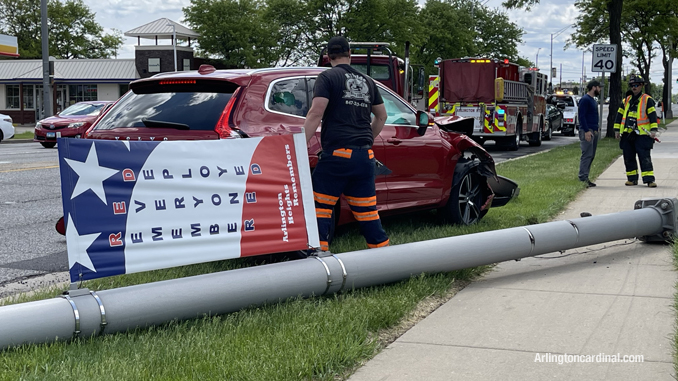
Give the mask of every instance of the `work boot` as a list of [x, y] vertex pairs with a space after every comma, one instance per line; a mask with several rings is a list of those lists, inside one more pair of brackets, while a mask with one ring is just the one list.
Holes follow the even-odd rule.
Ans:
[[627, 186], [633, 186], [638, 184], [637, 181], [626, 181], [625, 184]]
[[587, 179], [588, 180], [583, 181], [584, 185], [585, 183], [586, 188], [588, 188], [595, 187], [596, 185], [596, 184]]
[[649, 186], [647, 187], [656, 188], [657, 186], [657, 184], [655, 182], [651, 182], [647, 184]]

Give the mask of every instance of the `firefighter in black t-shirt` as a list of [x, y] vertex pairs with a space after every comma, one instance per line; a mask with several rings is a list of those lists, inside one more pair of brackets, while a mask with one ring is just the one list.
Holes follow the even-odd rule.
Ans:
[[350, 66], [350, 50], [348, 42], [343, 36], [331, 38], [326, 48], [333, 68], [321, 73], [316, 80], [312, 104], [304, 124], [307, 142], [314, 136], [317, 127], [322, 119], [321, 136], [322, 153], [312, 176], [321, 250], [327, 251], [329, 244], [333, 210], [341, 195], [344, 195], [370, 248], [388, 246], [389, 242], [388, 237], [382, 227], [376, 207], [375, 176], [375, 161], [372, 146], [375, 138], [383, 128], [387, 116], [384, 104], [377, 87], [371, 78], [362, 74]]

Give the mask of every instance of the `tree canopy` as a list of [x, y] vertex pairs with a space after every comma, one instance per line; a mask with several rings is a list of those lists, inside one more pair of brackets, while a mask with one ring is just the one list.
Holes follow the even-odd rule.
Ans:
[[[49, 49], [50, 55], [59, 58], [111, 58], [120, 47], [123, 41], [121, 32], [115, 29], [112, 34], [105, 34], [102, 27], [95, 21], [95, 14], [86, 6], [82, 0], [48, 0], [48, 7]], [[16, 36], [18, 41], [19, 53], [22, 58], [33, 59], [42, 57], [41, 34], [41, 0], [0, 0], [0, 33]]]
[[322, 45], [333, 36], [340, 34], [352, 41], [368, 41], [389, 42], [395, 53], [402, 56], [406, 41], [410, 41], [412, 62], [424, 64], [432, 70], [435, 57], [454, 58], [466, 56], [481, 56], [519, 60], [517, 47], [521, 40], [523, 32], [516, 24], [510, 22], [505, 14], [481, 5], [459, 0], [429, 0], [422, 6], [414, 0], [193, 0], [184, 10], [188, 24], [203, 36], [199, 43], [199, 54], [222, 58], [228, 67], [250, 67], [302, 65], [316, 64]]

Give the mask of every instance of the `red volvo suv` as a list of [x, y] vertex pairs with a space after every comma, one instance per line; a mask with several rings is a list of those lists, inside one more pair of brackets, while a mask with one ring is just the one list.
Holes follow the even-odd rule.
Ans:
[[[85, 138], [127, 140], [183, 140], [241, 138], [280, 134], [300, 133], [312, 100], [314, 83], [317, 75], [328, 68], [285, 68], [218, 70], [204, 64], [198, 71], [165, 73], [132, 82], [129, 91], [86, 132]], [[496, 175], [493, 158], [479, 145], [460, 132], [472, 124], [472, 120], [454, 117], [419, 124], [421, 113], [385, 86], [378, 84], [388, 115], [385, 127], [374, 143], [373, 150], [377, 159], [389, 169], [375, 179], [379, 212], [383, 214], [438, 208], [451, 223], [470, 224], [482, 218], [491, 206], [502, 206], [518, 193], [514, 182]], [[319, 129], [309, 144], [310, 165], [314, 167], [321, 149]], [[337, 224], [351, 222], [354, 218], [343, 200], [337, 211]], [[426, 122], [428, 114], [421, 119]]]

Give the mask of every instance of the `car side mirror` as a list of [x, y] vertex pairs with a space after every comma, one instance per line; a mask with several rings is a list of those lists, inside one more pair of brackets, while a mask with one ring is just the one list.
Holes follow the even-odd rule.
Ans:
[[419, 110], [418, 112], [417, 110], [417, 125], [418, 127], [417, 132], [421, 137], [425, 134], [427, 129], [429, 125], [432, 120], [429, 120], [429, 116], [428, 112], [423, 111]]

